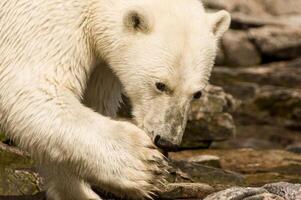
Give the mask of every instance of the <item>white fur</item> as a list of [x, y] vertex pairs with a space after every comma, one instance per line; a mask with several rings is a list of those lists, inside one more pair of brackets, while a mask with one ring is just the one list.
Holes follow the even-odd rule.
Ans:
[[[155, 130], [179, 143], [185, 126], [187, 113], [193, 93], [204, 88], [208, 81], [216, 51], [217, 41], [228, 27], [230, 19], [228, 13], [219, 13], [217, 17], [208, 17], [199, 1], [195, 0], [39, 0], [0, 0], [0, 126], [21, 147], [31, 153], [36, 162], [43, 167], [43, 172], [47, 180], [49, 200], [71, 200], [100, 199], [90, 188], [90, 184], [95, 184], [110, 192], [120, 195], [126, 195], [132, 198], [145, 198], [155, 189], [154, 182], [163, 180], [155, 175], [164, 163], [162, 155], [154, 147], [150, 138], [144, 131], [152, 136], [151, 132]], [[114, 117], [118, 108], [123, 88], [133, 103], [133, 113], [138, 126], [145, 131], [127, 122], [115, 121], [109, 117]], [[149, 32], [131, 31], [124, 25], [124, 15], [131, 10], [136, 10], [147, 18]], [[168, 94], [159, 94], [154, 85], [156, 81], [162, 81], [169, 85], [172, 92]], [[181, 116], [179, 120], [172, 120], [176, 116]], [[168, 135], [176, 129], [176, 135]], [[176, 111], [170, 113], [171, 107]], [[165, 121], [167, 115], [171, 120]]]

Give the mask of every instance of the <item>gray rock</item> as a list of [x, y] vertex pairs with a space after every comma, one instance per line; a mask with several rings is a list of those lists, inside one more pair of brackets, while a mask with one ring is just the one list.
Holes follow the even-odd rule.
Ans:
[[286, 200], [297, 200], [301, 199], [301, 184], [294, 184], [283, 182], [278, 182], [280, 183], [276, 183], [268, 184], [262, 187], [264, 188], [271, 193], [274, 194], [278, 195], [282, 197]]
[[226, 32], [222, 40], [222, 44], [225, 56], [225, 64], [229, 66], [251, 66], [256, 65], [261, 63], [261, 56], [257, 49], [251, 41], [250, 41], [246, 32], [234, 30], [229, 30], [231, 31]]
[[255, 44], [263, 55], [273, 57], [284, 59], [290, 59], [299, 57], [301, 54], [301, 29], [293, 27], [284, 27], [267, 26], [261, 28], [249, 30], [249, 37]]
[[[250, 85], [248, 86], [254, 87], [254, 85], [252, 86], [249, 84], [271, 85], [282, 87], [300, 88], [301, 84], [301, 59], [299, 58], [292, 61], [286, 61], [257, 66], [252, 67], [248, 67], [234, 68], [236, 69], [225, 67], [218, 67], [214, 68], [212, 77], [211, 82], [216, 85], [220, 85], [224, 87], [228, 85], [231, 86], [235, 86], [240, 87], [241, 83], [246, 83]], [[230, 92], [227, 89], [226, 92]], [[244, 85], [241, 86], [244, 87]]]
[[209, 185], [201, 183], [171, 183], [173, 184], [168, 184], [164, 189], [164, 190], [159, 193], [159, 199], [202, 199], [214, 192], [214, 188]]
[[301, 116], [298, 115], [301, 105], [301, 90], [299, 89], [292, 89], [282, 88], [284, 89], [279, 88], [275, 91], [275, 87], [263, 87], [260, 92], [256, 97], [254, 102], [261, 110], [265, 110], [267, 111], [273, 116], [283, 117], [284, 118], [293, 120], [300, 125], [301, 121]]
[[224, 9], [229, 11], [232, 13], [241, 13], [253, 16], [265, 16], [267, 15], [272, 16], [295, 15], [301, 14], [301, 3], [300, 1], [292, 0], [254, 0], [250, 1], [246, 0], [226, 0], [228, 1], [220, 0], [203, 0], [204, 3], [207, 8], [214, 9]]
[[210, 155], [198, 155], [200, 156], [195, 156], [188, 159], [186, 160], [189, 162], [193, 162], [198, 164], [207, 165], [205, 166], [210, 166], [218, 168], [221, 168], [221, 162], [219, 157], [218, 156]]
[[233, 186], [241, 186], [245, 184], [245, 178], [243, 175], [234, 172], [200, 164], [192, 162], [182, 161], [171, 160], [170, 162], [171, 168], [169, 169], [170, 173], [168, 180], [169, 182], [174, 183], [190, 182], [195, 183], [203, 183], [207, 184], [216, 188], [224, 189]]
[[232, 188], [210, 195], [203, 200], [246, 200], [244, 199], [249, 198], [252, 196], [264, 195], [264, 194], [268, 193], [268, 191], [262, 188], [249, 188], [236, 187]]
[[215, 114], [204, 114], [196, 120], [189, 120], [184, 134], [183, 139], [181, 146], [182, 149], [192, 149], [201, 148], [204, 141], [222, 141], [227, 140], [231, 138], [235, 135], [235, 127], [233, 119], [231, 115], [226, 113], [217, 113]]
[[291, 152], [301, 154], [301, 143], [295, 143], [293, 144], [292, 144], [286, 147], [286, 150]]

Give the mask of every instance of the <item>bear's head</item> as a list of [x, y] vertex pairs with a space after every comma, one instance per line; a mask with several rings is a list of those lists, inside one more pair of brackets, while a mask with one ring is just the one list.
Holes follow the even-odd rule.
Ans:
[[114, 20], [119, 27], [115, 29], [118, 34], [111, 42], [111, 51], [107, 59], [113, 70], [119, 78], [127, 95], [131, 101], [133, 108], [133, 115], [137, 124], [151, 136], [155, 144], [162, 149], [169, 150], [173, 149], [181, 143], [191, 102], [201, 98], [202, 93], [208, 82], [216, 54], [219, 39], [229, 27], [230, 21], [230, 15], [225, 11], [220, 11], [216, 13], [206, 13], [200, 1], [196, 0], [146, 0], [136, 1], [128, 0], [119, 11], [120, 18]]

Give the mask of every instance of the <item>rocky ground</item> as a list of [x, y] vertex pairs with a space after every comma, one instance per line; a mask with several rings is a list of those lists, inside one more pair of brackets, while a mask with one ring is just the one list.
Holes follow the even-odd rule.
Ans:
[[[158, 195], [157, 199], [194, 199], [217, 200], [301, 200], [301, 28], [301, 0], [203, 0], [209, 11], [225, 9], [231, 12], [233, 21], [231, 25], [231, 30], [224, 36], [211, 81], [214, 86], [209, 86], [203, 99], [193, 104], [189, 120], [180, 152], [169, 153], [170, 167], [167, 184]], [[40, 200], [44, 199], [43, 186], [43, 181], [39, 176], [31, 160], [26, 154], [13, 146], [13, 142], [7, 139], [4, 135], [0, 133], [0, 200]]]

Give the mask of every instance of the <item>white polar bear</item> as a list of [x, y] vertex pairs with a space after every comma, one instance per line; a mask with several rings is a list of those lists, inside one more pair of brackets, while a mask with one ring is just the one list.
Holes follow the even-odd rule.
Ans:
[[[133, 198], [142, 198], [149, 197], [155, 189], [155, 183], [163, 179], [157, 175], [164, 163], [162, 154], [154, 147], [153, 142], [159, 147], [169, 149], [180, 144], [185, 126], [188, 108], [193, 98], [200, 98], [202, 90], [207, 84], [216, 52], [218, 40], [228, 28], [230, 21], [229, 13], [223, 11], [213, 14], [207, 14], [199, 0], [9, 0], [0, 0], [0, 127], [21, 147], [29, 152], [43, 170], [48, 186], [47, 195], [50, 200], [77, 200], [100, 199], [90, 188], [90, 184], [98, 185], [107, 191]], [[128, 96], [133, 106], [133, 114], [136, 124], [114, 120], [121, 98], [122, 91]]]

